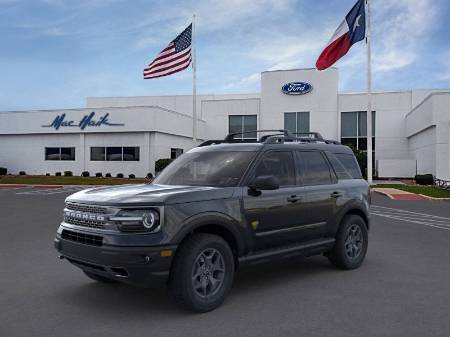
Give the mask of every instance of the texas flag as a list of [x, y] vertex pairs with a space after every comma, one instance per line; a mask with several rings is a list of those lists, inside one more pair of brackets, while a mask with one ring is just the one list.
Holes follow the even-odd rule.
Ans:
[[319, 70], [324, 70], [331, 66], [347, 53], [353, 44], [362, 40], [365, 38], [365, 0], [359, 0], [353, 7], [336, 30], [326, 47], [322, 52], [316, 62], [316, 68]]

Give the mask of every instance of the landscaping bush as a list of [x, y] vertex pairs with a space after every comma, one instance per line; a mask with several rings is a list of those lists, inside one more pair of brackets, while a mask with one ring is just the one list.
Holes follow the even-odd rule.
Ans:
[[432, 174], [424, 174], [422, 175], [416, 175], [415, 178], [416, 184], [421, 185], [433, 185], [434, 183], [434, 179]]
[[71, 171], [64, 171], [64, 176], [73, 176], [73, 172]]
[[118, 178], [124, 178], [124, 174], [123, 173], [119, 173], [115, 176]]
[[0, 167], [0, 175], [7, 175], [7, 169], [3, 167]]
[[25, 171], [21, 171], [20, 170], [19, 175], [23, 176], [27, 174], [26, 173]]
[[46, 173], [45, 176], [50, 176], [50, 173]]
[[96, 175], [94, 176], [98, 177], [102, 177], [103, 176], [101, 172], [98, 172], [94, 174]]
[[57, 172], [56, 171], [55, 176], [61, 176], [61, 172]]
[[105, 176], [107, 178], [111, 178], [111, 176], [112, 178], [111, 173], [106, 173]]
[[91, 174], [87, 171], [83, 171], [81, 175], [83, 177], [89, 177], [90, 175]]
[[133, 174], [129, 174], [128, 178], [129, 176], [129, 179], [134, 179], [135, 177], [135, 175]]
[[154, 177], [152, 173], [147, 173], [146, 178], [146, 179], [153, 180]]
[[158, 159], [155, 163], [155, 170], [156, 172], [160, 172], [172, 162], [172, 159], [168, 158], [161, 158], [163, 159]]

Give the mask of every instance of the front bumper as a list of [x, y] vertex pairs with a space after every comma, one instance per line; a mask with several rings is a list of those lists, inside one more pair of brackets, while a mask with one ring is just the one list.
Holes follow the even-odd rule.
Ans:
[[95, 246], [70, 241], [62, 238], [59, 232], [54, 240], [54, 244], [61, 257], [66, 259], [70, 262], [83, 270], [112, 279], [129, 284], [142, 287], [159, 287], [165, 285], [168, 279], [171, 265], [174, 254], [177, 247], [173, 245], [140, 247], [126, 246], [113, 246], [109, 245]]

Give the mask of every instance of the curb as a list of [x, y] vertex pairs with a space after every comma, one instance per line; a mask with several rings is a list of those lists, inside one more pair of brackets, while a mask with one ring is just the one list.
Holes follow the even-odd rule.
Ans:
[[385, 192], [372, 190], [372, 192], [380, 194], [385, 196], [393, 200], [395, 200], [391, 195]]
[[19, 188], [26, 187], [29, 185], [23, 184], [0, 184], [0, 188]]
[[425, 198], [430, 200], [441, 201], [450, 201], [450, 198], [438, 198], [425, 195], [421, 194], [418, 194]]
[[[413, 195], [417, 195], [427, 200], [442, 201], [450, 201], [450, 198], [438, 198], [425, 195], [416, 193], [412, 193]], [[371, 190], [372, 192], [381, 194], [391, 199], [392, 200], [401, 200], [401, 199], [397, 199], [393, 197], [394, 196], [385, 192], [379, 191]], [[404, 200], [409, 200], [407, 199], [402, 199]]]
[[22, 188], [26, 187], [37, 188], [50, 188], [48, 189], [55, 188], [63, 188], [66, 186], [70, 187], [70, 185], [51, 185], [33, 184], [0, 184], [0, 188]]

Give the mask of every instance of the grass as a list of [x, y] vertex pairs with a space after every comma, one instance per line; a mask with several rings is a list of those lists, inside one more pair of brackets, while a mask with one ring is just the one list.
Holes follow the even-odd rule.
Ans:
[[0, 184], [31, 184], [54, 185], [111, 185], [132, 184], [136, 184], [145, 182], [145, 179], [141, 178], [130, 179], [128, 178], [107, 178], [87, 177], [71, 176], [73, 177], [59, 176], [26, 176], [8, 175], [6, 176], [0, 176]]
[[394, 188], [405, 191], [437, 198], [450, 198], [450, 190], [440, 188], [433, 186], [411, 185], [388, 184], [381, 184], [379, 185], [375, 185], [372, 187], [381, 188]]

